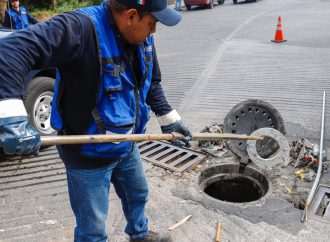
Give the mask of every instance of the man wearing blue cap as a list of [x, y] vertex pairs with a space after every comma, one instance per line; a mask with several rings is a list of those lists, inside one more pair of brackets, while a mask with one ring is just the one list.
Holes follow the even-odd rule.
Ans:
[[5, 17], [3, 26], [8, 28], [15, 29], [22, 29], [27, 27], [31, 24], [35, 24], [39, 22], [35, 19], [35, 18], [31, 16], [27, 10], [23, 7], [20, 7], [20, 3], [19, 0], [9, 0], [8, 3], [10, 4], [9, 8], [5, 13]]
[[[157, 116], [163, 133], [178, 132], [185, 136], [174, 144], [188, 147], [191, 134], [179, 115], [167, 102], [161, 84], [161, 76], [152, 35], [156, 30], [157, 21], [169, 26], [177, 24], [181, 19], [181, 15], [167, 6], [167, 0], [109, 0], [98, 6], [81, 9], [56, 16], [48, 21], [27, 28], [0, 40], [1, 51], [0, 58], [0, 138], [4, 151], [8, 154], [32, 154], [38, 151], [40, 144], [40, 136], [28, 123], [28, 118], [22, 100], [24, 94], [23, 83], [28, 72], [33, 68], [58, 67], [57, 77], [52, 105], [51, 124], [61, 134], [68, 135], [87, 134], [119, 134], [144, 133], [149, 116], [150, 108]], [[108, 214], [110, 182], [122, 202], [122, 207], [127, 223], [125, 231], [129, 236], [131, 241], [149, 242], [156, 241], [172, 241], [169, 235], [164, 235], [148, 230], [148, 220], [145, 215], [145, 206], [148, 199], [148, 188], [137, 145], [133, 142], [74, 145], [59, 145], [57, 148], [66, 168], [69, 195], [71, 206], [76, 218], [76, 227], [74, 233], [74, 241], [107, 241], [108, 236], [104, 226]]]

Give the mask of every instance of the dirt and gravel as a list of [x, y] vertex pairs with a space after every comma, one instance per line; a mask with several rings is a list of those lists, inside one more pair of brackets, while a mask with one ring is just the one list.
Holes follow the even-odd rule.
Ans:
[[[196, 184], [199, 172], [206, 167], [227, 162], [238, 162], [238, 158], [228, 153], [227, 157], [221, 158], [209, 158], [193, 170], [182, 174], [177, 174], [166, 171], [149, 163], [145, 163], [145, 169], [150, 185], [150, 200], [146, 212], [149, 217], [150, 223], [150, 228], [159, 231], [167, 231], [169, 227], [189, 215], [193, 216], [181, 226], [171, 232], [175, 241], [186, 242], [215, 241], [216, 232], [216, 223], [222, 222], [222, 241], [327, 241], [330, 237], [329, 224], [314, 219], [310, 219], [303, 224], [300, 220], [302, 214], [302, 210], [294, 208], [293, 204], [288, 202], [292, 198], [293, 194], [286, 194], [283, 190], [284, 182], [288, 187], [292, 184], [287, 182], [287, 177], [292, 176], [292, 168], [286, 169], [278, 168], [269, 176], [272, 180], [273, 193], [268, 199], [257, 205], [250, 206], [246, 204], [234, 205], [223, 202], [215, 203], [211, 203], [203, 202], [203, 192], [199, 190]], [[112, 219], [113, 223], [110, 229], [114, 236], [114, 241], [118, 242], [125, 241], [126, 235], [119, 229], [124, 225], [123, 220], [118, 218]], [[299, 188], [297, 192], [291, 192], [304, 194], [308, 189], [306, 183], [302, 183], [295, 181]], [[321, 230], [326, 233], [321, 236], [318, 231]]]

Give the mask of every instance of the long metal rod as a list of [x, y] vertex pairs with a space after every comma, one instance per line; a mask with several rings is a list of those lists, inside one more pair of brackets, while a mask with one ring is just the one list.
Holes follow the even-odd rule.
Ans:
[[319, 153], [319, 160], [317, 174], [315, 179], [313, 185], [306, 202], [301, 221], [303, 222], [307, 220], [307, 216], [309, 207], [311, 204], [313, 197], [314, 199], [315, 192], [318, 186], [321, 175], [322, 168], [323, 152], [323, 148], [324, 130], [325, 110], [325, 104], [326, 94], [324, 90], [323, 95], [323, 102], [322, 111], [321, 128], [321, 132]]

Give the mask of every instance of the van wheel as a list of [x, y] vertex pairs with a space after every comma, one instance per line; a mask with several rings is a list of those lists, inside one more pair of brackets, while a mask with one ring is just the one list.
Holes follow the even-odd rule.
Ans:
[[237, 0], [233, 0], [233, 3], [236, 4], [237, 4]]
[[51, 107], [54, 93], [53, 92], [55, 81], [53, 78], [45, 77], [37, 77], [32, 79], [29, 84], [26, 90], [25, 95], [24, 101], [27, 112], [29, 116], [29, 121], [32, 126], [43, 136], [56, 135], [56, 131], [51, 127], [50, 123]]
[[191, 10], [191, 5], [186, 5], [186, 8], [188, 11]]
[[221, 5], [226, 1], [224, 0], [218, 0], [218, 4]]

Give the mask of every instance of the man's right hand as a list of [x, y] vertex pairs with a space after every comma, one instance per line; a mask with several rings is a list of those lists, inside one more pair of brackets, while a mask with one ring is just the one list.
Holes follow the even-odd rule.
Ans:
[[16, 99], [8, 99], [0, 101], [0, 139], [4, 152], [9, 155], [27, 155], [37, 153], [41, 145], [39, 133], [28, 123], [28, 117], [22, 100]]

